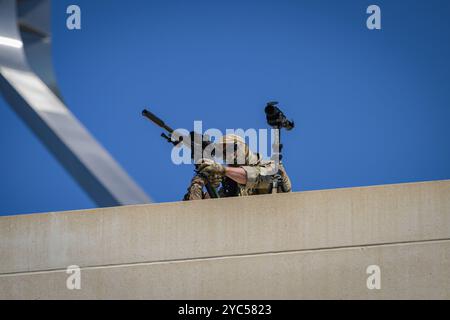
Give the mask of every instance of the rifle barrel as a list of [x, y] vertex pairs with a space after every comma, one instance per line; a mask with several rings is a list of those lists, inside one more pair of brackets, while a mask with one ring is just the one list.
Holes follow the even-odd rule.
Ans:
[[145, 108], [142, 112], [142, 115], [160, 127], [172, 134], [174, 131], [173, 129], [165, 124], [164, 121], [157, 117], [157, 116], [146, 109]]

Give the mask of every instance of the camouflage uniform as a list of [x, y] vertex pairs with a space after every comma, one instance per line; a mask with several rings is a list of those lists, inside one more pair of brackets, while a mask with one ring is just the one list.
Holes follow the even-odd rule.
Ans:
[[[273, 172], [275, 171], [275, 165], [274, 161], [270, 160], [260, 160], [254, 165], [250, 165], [240, 166], [247, 172], [247, 183], [243, 185], [238, 184], [240, 192], [240, 196], [263, 194], [267, 194], [270, 193], [273, 180], [274, 176]], [[289, 178], [283, 165], [280, 163], [278, 166], [278, 172], [281, 176], [281, 183], [280, 192], [291, 192], [291, 182]]]
[[[239, 167], [245, 169], [247, 180], [246, 184], [239, 184], [233, 180], [224, 175], [224, 167], [209, 159], [201, 159], [200, 166], [209, 166], [214, 169], [210, 172], [217, 172], [209, 178], [211, 185], [217, 188], [221, 185], [221, 187], [218, 191], [219, 197], [243, 196], [272, 193], [272, 184], [277, 173], [281, 176], [279, 190], [273, 192], [291, 192], [291, 182], [282, 164], [278, 164], [278, 170], [276, 173], [276, 163], [272, 160], [262, 160], [259, 155], [251, 152], [248, 146], [242, 138], [234, 134], [230, 134], [221, 137], [215, 145], [222, 146], [220, 153], [216, 151], [216, 155], [222, 157], [225, 163], [229, 163], [231, 167]], [[192, 180], [184, 200], [196, 200], [209, 198], [209, 194], [203, 191], [206, 181], [201, 175], [196, 175]], [[242, 160], [242, 164], [234, 164]], [[231, 147], [228, 153], [227, 145]]]
[[[270, 191], [273, 179], [273, 172], [275, 168], [275, 163], [270, 160], [258, 160], [258, 162], [252, 165], [248, 165], [238, 166], [245, 170], [247, 174], [247, 183], [244, 185], [239, 184], [228, 178], [224, 177], [221, 182], [222, 186], [218, 191], [220, 197], [245, 196], [263, 194], [268, 194]], [[207, 192], [202, 191], [206, 183], [204, 178], [197, 174], [191, 181], [188, 191], [184, 197], [184, 200], [198, 200], [210, 198]], [[283, 165], [279, 163], [279, 170], [282, 180], [282, 192], [291, 192], [291, 182]]]
[[183, 199], [184, 201], [195, 200], [199, 200], [209, 198], [209, 195], [205, 192], [203, 191], [203, 187], [204, 187], [206, 183], [204, 178], [199, 175], [195, 175], [193, 178]]

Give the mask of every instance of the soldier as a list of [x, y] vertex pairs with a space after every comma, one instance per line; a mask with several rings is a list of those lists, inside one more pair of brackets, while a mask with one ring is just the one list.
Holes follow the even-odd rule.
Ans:
[[272, 160], [262, 160], [258, 154], [253, 153], [243, 139], [239, 136], [232, 134], [222, 136], [216, 144], [216, 156], [223, 159], [226, 166], [210, 160], [203, 160], [198, 169], [199, 174], [193, 178], [186, 194], [183, 200], [195, 200], [209, 198], [208, 194], [202, 191], [206, 182], [203, 176], [207, 176], [212, 186], [217, 188], [221, 184], [222, 186], [219, 191], [219, 196], [224, 197], [253, 195], [270, 193], [273, 180], [277, 173], [281, 176], [281, 185], [279, 189], [282, 192], [291, 192], [291, 182], [282, 164], [278, 163], [278, 171], [276, 171], [276, 163]]

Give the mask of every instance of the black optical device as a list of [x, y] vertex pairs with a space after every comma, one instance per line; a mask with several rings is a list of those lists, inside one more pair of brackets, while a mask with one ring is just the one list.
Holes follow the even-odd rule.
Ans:
[[[275, 140], [272, 146], [272, 160], [277, 164], [281, 163], [282, 158], [282, 154], [281, 154], [283, 146], [281, 142], [281, 129], [292, 130], [295, 126], [293, 121], [288, 119], [284, 114], [278, 107], [278, 102], [272, 101], [267, 103], [265, 110], [266, 118], [269, 125], [274, 129], [276, 129]], [[277, 170], [279, 171], [274, 175], [272, 179], [272, 183], [269, 188], [269, 193], [287, 192], [284, 185], [281, 170]]]
[[266, 118], [268, 123], [271, 127], [279, 129], [284, 128], [287, 130], [289, 130], [293, 129], [295, 125], [293, 121], [288, 120], [284, 114], [278, 107], [278, 102], [273, 101], [269, 102], [268, 102], [265, 108]]

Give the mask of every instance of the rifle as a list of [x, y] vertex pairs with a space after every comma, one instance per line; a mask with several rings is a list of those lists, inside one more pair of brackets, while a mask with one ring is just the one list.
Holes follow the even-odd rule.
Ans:
[[[199, 153], [194, 152], [199, 150], [200, 147], [202, 156], [206, 147], [212, 144], [209, 137], [199, 134], [194, 131], [190, 132], [190, 139], [185, 139], [187, 138], [182, 136], [174, 137], [174, 130], [166, 124], [162, 120], [152, 113], [146, 109], [142, 110], [142, 115], [151, 121], [158, 126], [165, 130], [168, 134], [162, 132], [161, 137], [170, 143], [177, 147], [182, 143], [186, 146], [191, 149], [191, 157], [194, 161], [196, 169], [196, 173], [199, 174], [198, 169], [199, 165], [196, 162], [195, 155]], [[206, 182], [205, 187], [211, 199], [212, 198], [219, 198], [218, 192], [210, 183], [207, 176], [203, 174], [200, 174], [201, 176]], [[187, 142], [190, 140], [190, 143]]]

